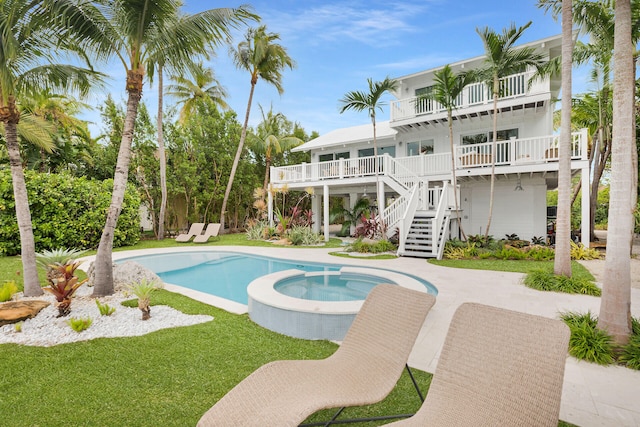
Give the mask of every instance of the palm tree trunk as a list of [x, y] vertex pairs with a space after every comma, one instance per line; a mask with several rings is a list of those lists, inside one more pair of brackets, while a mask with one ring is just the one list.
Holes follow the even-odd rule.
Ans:
[[628, 95], [633, 93], [634, 84], [633, 47], [631, 40], [631, 13], [630, 0], [617, 0], [615, 6], [614, 54], [613, 129], [610, 198], [606, 259], [598, 327], [607, 331], [618, 345], [627, 344], [631, 332], [630, 295], [631, 276], [630, 271], [630, 248], [632, 236], [632, 212], [634, 208], [631, 204], [630, 192], [633, 188], [632, 179], [633, 175], [630, 149], [634, 146], [633, 131], [634, 97]]
[[[94, 290], [92, 296], [97, 297], [110, 295], [114, 293], [112, 262], [112, 253], [115, 228], [121, 211], [128, 177], [128, 172], [131, 154], [131, 147], [134, 131], [137, 112], [142, 93], [141, 88], [137, 90], [129, 90], [129, 94], [121, 144], [119, 150], [114, 178], [112, 197], [105, 224], [94, 263], [95, 269]], [[126, 87], [132, 87], [128, 83]]]
[[562, 80], [561, 130], [559, 144], [558, 201], [558, 207], [556, 241], [554, 265], [554, 274], [571, 277], [571, 207], [570, 203], [571, 181], [571, 132], [572, 62], [573, 47], [572, 36], [572, 0], [562, 0], [562, 62], [561, 66]]
[[158, 222], [158, 232], [157, 239], [160, 240], [164, 239], [165, 229], [164, 231], [167, 200], [166, 167], [166, 157], [163, 133], [163, 72], [162, 65], [159, 65], [158, 70], [158, 106], [157, 125], [158, 143], [159, 165], [161, 192], [161, 201]]
[[270, 168], [271, 160], [270, 156], [267, 156], [265, 159], [265, 167], [266, 165], [265, 176], [263, 185], [263, 189], [266, 193], [267, 186], [269, 181]]
[[244, 122], [238, 147], [234, 160], [225, 192], [222, 205], [220, 218], [221, 225], [220, 229], [222, 234], [224, 233], [225, 227], [225, 220], [227, 204], [235, 175], [240, 159], [245, 141], [253, 96], [256, 83], [252, 79], [250, 92]]
[[10, 120], [4, 122], [6, 143], [10, 164], [14, 194], [16, 217], [19, 229], [21, 248], [21, 257], [23, 268], [24, 292], [24, 296], [38, 296], [43, 294], [39, 281], [37, 272], [35, 252], [35, 245], [27, 191], [22, 165], [19, 148], [17, 132], [17, 122]]
[[491, 166], [491, 177], [490, 192], [489, 211], [487, 225], [485, 232], [485, 239], [488, 237], [492, 220], [492, 214], [494, 202], [495, 186], [495, 172], [497, 141], [497, 118], [498, 108], [497, 108], [499, 93], [499, 80], [497, 75], [495, 75], [493, 83], [493, 102], [494, 106], [493, 111], [493, 136], [491, 158], [492, 159]]

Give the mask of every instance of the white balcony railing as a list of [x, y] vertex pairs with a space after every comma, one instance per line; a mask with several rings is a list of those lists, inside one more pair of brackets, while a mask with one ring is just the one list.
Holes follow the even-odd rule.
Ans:
[[[392, 175], [407, 188], [411, 188], [415, 182], [415, 176], [426, 177], [451, 173], [451, 154], [447, 152], [390, 159], [385, 160], [382, 155], [376, 163], [374, 156], [351, 159], [343, 159], [326, 162], [277, 167], [271, 168], [271, 179], [273, 184], [318, 182], [318, 181], [368, 177], [374, 176], [377, 168], [378, 175]], [[494, 154], [496, 167], [527, 165], [527, 170], [531, 170], [530, 165], [558, 162], [558, 153], [559, 135], [551, 135], [540, 137], [517, 139], [496, 142], [495, 154], [491, 142], [454, 147], [456, 170], [487, 166], [491, 166]], [[571, 155], [572, 160], [587, 160], [587, 131], [583, 130], [572, 134]]]
[[[425, 115], [440, 113], [446, 111], [439, 103], [433, 100], [414, 96], [413, 97], [392, 101], [390, 110], [391, 116], [391, 122], [414, 118]], [[544, 92], [546, 85], [541, 82], [534, 82], [529, 88], [529, 81], [533, 75], [532, 71], [520, 73], [508, 76], [500, 79], [500, 99], [506, 99], [529, 95]], [[491, 88], [487, 86], [483, 81], [466, 86], [463, 91], [457, 99], [456, 104], [458, 109], [491, 102], [493, 98]]]

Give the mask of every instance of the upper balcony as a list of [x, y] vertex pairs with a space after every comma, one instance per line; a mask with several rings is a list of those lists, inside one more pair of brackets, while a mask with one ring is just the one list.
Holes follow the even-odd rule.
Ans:
[[[535, 106], [549, 98], [549, 82], [537, 80], [529, 83], [534, 71], [529, 71], [512, 75], [500, 79], [500, 95], [499, 100], [502, 105], [508, 103], [517, 108], [523, 108], [528, 105]], [[392, 127], [410, 124], [422, 121], [438, 120], [446, 117], [446, 109], [440, 104], [433, 100], [413, 96], [413, 97], [392, 101], [390, 107], [390, 121]], [[466, 86], [456, 101], [457, 106], [454, 115], [466, 114], [487, 115], [487, 109], [492, 108], [493, 97], [491, 89], [484, 81]], [[503, 101], [513, 100], [511, 103]]]
[[[450, 178], [452, 165], [450, 152], [432, 154], [394, 158], [387, 156], [379, 156], [378, 161], [374, 156], [294, 165], [271, 168], [271, 183], [278, 185], [286, 184], [300, 187], [323, 184], [336, 185], [346, 184], [350, 181], [359, 182], [375, 179], [376, 175], [391, 175], [399, 182], [413, 180], [417, 177], [430, 180], [445, 180]], [[493, 161], [497, 168], [496, 173], [531, 173], [558, 170], [559, 151], [559, 135], [549, 135], [538, 137], [496, 141], [495, 150], [491, 142], [470, 145], [454, 146], [455, 166], [458, 176], [475, 176], [490, 175]], [[572, 170], [585, 167], [588, 159], [587, 140], [587, 131], [585, 129], [572, 134], [571, 148]]]

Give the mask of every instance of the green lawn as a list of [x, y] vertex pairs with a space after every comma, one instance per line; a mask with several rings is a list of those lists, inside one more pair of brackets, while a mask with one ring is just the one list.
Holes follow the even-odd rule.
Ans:
[[[0, 425], [9, 427], [16, 426], [193, 426], [204, 412], [233, 386], [262, 364], [275, 359], [312, 359], [328, 357], [337, 347], [328, 341], [309, 341], [291, 338], [267, 330], [256, 325], [245, 315], [235, 315], [168, 291], [159, 291], [152, 298], [153, 304], [166, 304], [186, 313], [212, 315], [215, 320], [199, 325], [164, 330], [139, 337], [101, 339], [46, 348], [8, 344], [0, 345]], [[373, 416], [416, 411], [420, 403], [407, 375], [403, 375], [396, 388], [383, 402], [373, 406], [346, 409], [343, 417]], [[0, 257], [0, 281], [16, 278], [21, 266], [18, 257]], [[207, 245], [254, 244], [237, 235], [223, 237]], [[173, 241], [166, 240], [162, 242], [144, 241], [130, 249], [179, 246]], [[422, 389], [427, 390], [431, 374], [413, 370]], [[311, 416], [313, 421], [327, 418], [329, 410]], [[368, 423], [363, 425], [379, 425], [383, 423]], [[338, 241], [330, 243], [340, 246]], [[571, 425], [561, 422], [561, 426]]]
[[[535, 270], [541, 270], [553, 272], [554, 265], [553, 261], [510, 260], [438, 260], [432, 259], [428, 261], [435, 265], [457, 268], [498, 271], [525, 273], [525, 274]], [[576, 261], [572, 261], [572, 271], [573, 277], [594, 281], [595, 279], [591, 273], [586, 268]]]

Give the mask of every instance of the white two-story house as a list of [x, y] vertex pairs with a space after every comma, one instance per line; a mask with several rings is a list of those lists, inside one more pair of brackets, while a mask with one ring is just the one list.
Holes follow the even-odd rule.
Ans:
[[[390, 105], [390, 120], [377, 123], [376, 142], [378, 158], [374, 157], [373, 127], [371, 123], [332, 131], [293, 149], [311, 152], [311, 163], [272, 168], [271, 183], [276, 188], [286, 185], [290, 189], [314, 188], [313, 208], [316, 231], [323, 229], [326, 240], [329, 235], [329, 196], [342, 196], [351, 208], [363, 195], [377, 203], [377, 208], [389, 236], [398, 232], [400, 255], [441, 257], [445, 240], [460, 236], [457, 218], [465, 235], [484, 234], [488, 222], [492, 162], [495, 161], [496, 176], [492, 219], [489, 233], [499, 239], [508, 234], [517, 234], [520, 238], [547, 237], [547, 216], [546, 191], [557, 187], [559, 135], [553, 133], [553, 111], [561, 86], [559, 77], [528, 83], [534, 71], [529, 70], [502, 78], [497, 117], [498, 135], [495, 152], [492, 148], [493, 124], [493, 100], [490, 89], [483, 82], [466, 86], [453, 113], [454, 160], [460, 211], [456, 214], [452, 188], [452, 159], [446, 110], [436, 103], [419, 96], [430, 90], [436, 68], [396, 78], [400, 84]], [[582, 218], [589, 218], [589, 167], [586, 130], [572, 135], [572, 174], [580, 174], [582, 178]], [[533, 47], [550, 59], [560, 54], [562, 36], [555, 36], [522, 45]], [[483, 66], [484, 55], [450, 64], [455, 73]], [[588, 221], [583, 221], [582, 243], [589, 244]]]

